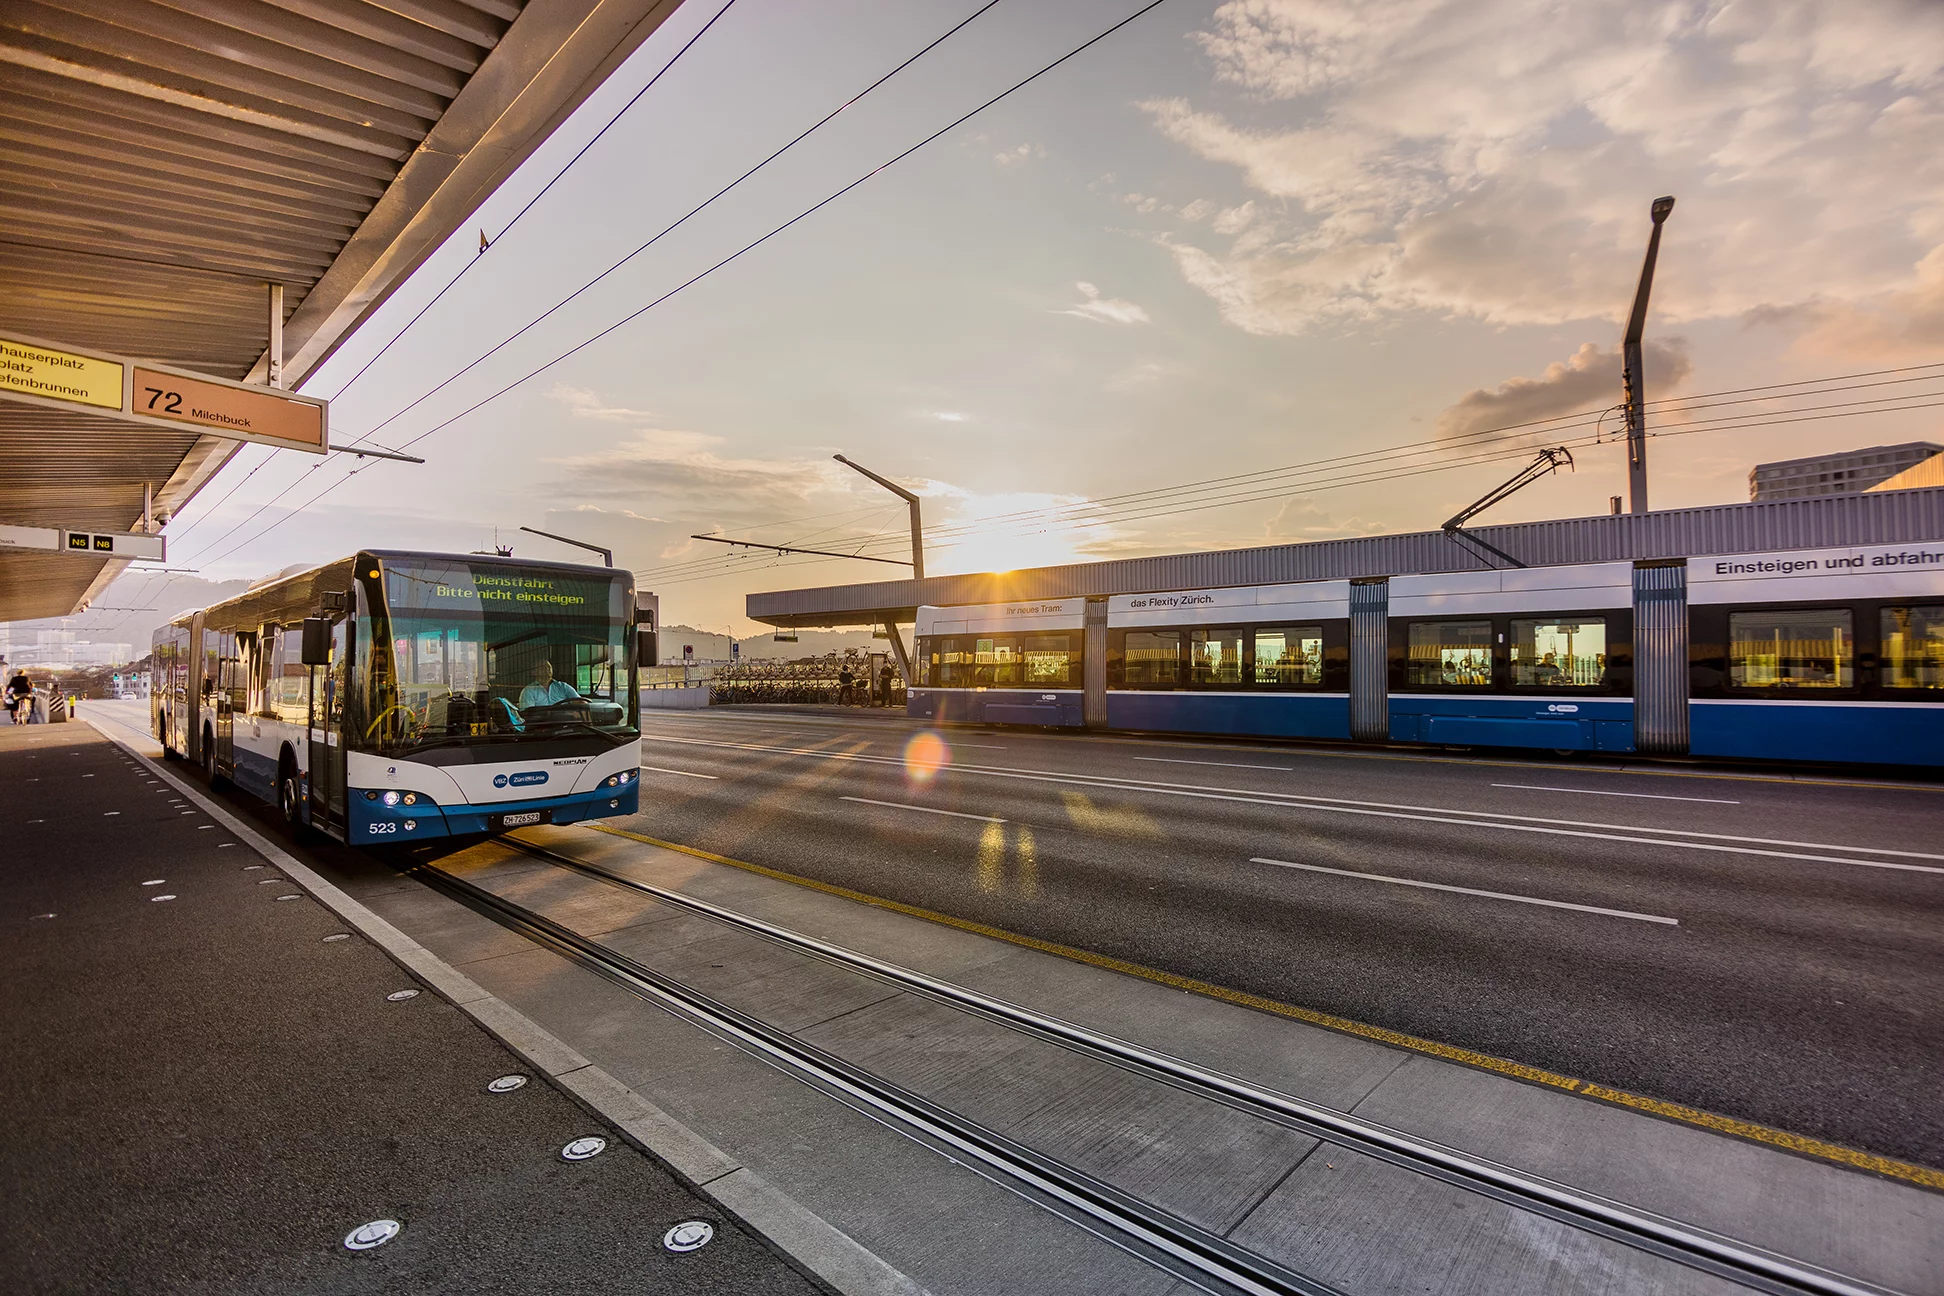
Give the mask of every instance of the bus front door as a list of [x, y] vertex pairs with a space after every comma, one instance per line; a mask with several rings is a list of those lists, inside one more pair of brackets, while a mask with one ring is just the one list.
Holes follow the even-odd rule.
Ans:
[[335, 829], [341, 837], [345, 820], [345, 749], [342, 739], [343, 694], [348, 674], [348, 623], [340, 618], [331, 627], [331, 664], [311, 667], [308, 798], [312, 824]]
[[225, 631], [218, 636], [219, 652], [217, 675], [212, 696], [213, 710], [214, 768], [221, 773], [230, 773], [234, 766], [234, 735], [235, 695], [241, 680], [238, 644], [234, 633]]

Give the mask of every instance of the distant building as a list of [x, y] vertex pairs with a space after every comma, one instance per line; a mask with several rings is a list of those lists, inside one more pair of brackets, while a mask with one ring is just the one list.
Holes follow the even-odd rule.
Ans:
[[1755, 502], [1860, 493], [1869, 490], [1944, 451], [1944, 445], [1923, 442], [1873, 447], [1837, 454], [1816, 456], [1756, 465], [1749, 473], [1750, 499]]

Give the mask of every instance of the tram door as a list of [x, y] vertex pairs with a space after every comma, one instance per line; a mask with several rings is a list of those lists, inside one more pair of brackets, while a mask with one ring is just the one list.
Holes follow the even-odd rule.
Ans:
[[345, 750], [342, 738], [344, 686], [348, 677], [348, 622], [340, 617], [331, 624], [329, 666], [311, 666], [309, 750], [309, 804], [313, 824], [342, 827], [345, 820]]

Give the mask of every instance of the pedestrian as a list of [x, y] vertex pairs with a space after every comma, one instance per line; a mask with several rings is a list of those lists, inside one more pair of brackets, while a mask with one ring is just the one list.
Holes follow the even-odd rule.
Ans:
[[840, 668], [839, 679], [839, 705], [848, 705], [852, 700], [852, 693], [855, 677], [847, 660]]
[[31, 717], [33, 686], [24, 671], [17, 670], [7, 683], [5, 691], [6, 707], [14, 724], [28, 723]]

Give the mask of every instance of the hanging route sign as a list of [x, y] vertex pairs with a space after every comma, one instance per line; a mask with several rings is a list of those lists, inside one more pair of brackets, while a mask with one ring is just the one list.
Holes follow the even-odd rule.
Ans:
[[276, 389], [226, 383], [138, 365], [133, 372], [132, 413], [165, 421], [184, 423], [271, 444], [322, 451], [325, 443], [324, 403], [292, 398]]
[[78, 406], [124, 421], [177, 428], [187, 425], [221, 437], [322, 454], [328, 450], [328, 402], [321, 399], [159, 365], [0, 333], [0, 398], [71, 409]]

